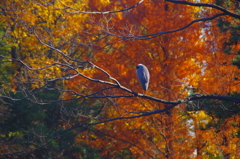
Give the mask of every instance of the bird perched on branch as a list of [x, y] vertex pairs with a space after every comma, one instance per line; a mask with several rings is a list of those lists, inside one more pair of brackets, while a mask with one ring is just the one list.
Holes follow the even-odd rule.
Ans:
[[142, 64], [138, 64], [136, 67], [136, 71], [138, 79], [142, 87], [145, 91], [148, 89], [150, 79], [150, 75], [148, 70], [146, 66]]

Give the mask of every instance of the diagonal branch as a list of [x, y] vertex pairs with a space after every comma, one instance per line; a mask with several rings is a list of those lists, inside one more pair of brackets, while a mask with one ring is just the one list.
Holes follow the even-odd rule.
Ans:
[[[157, 102], [167, 104], [177, 104], [186, 103], [190, 101], [202, 99], [215, 99], [229, 101], [236, 103], [240, 103], [240, 98], [231, 97], [227, 96], [213, 95], [203, 95], [199, 94], [190, 96], [188, 98], [176, 100], [177, 101], [171, 101], [157, 98], [143, 94], [134, 92], [134, 91], [123, 86], [105, 70], [93, 64], [92, 62], [88, 61], [87, 62], [106, 74], [108, 75], [109, 79], [115, 80], [113, 81], [117, 83], [114, 83], [107, 81], [96, 79], [91, 78], [83, 74], [71, 65], [59, 63], [53, 63], [49, 65], [39, 68], [36, 69], [29, 66], [22, 61], [20, 60], [7, 57], [0, 55], [0, 57], [10, 60], [18, 62], [28, 69], [28, 70], [37, 71], [56, 66], [58, 65], [75, 71], [75, 73], [73, 74], [67, 74], [57, 78], [47, 81], [44, 85], [30, 93], [30, 94], [25, 96], [24, 98], [18, 99], [14, 99], [10, 97], [6, 96], [0, 96], [2, 98], [6, 98], [17, 101], [31, 98], [34, 94], [35, 94], [41, 89], [49, 85], [49, 83], [64, 79], [68, 80], [74, 77], [79, 76], [80, 76], [93, 82], [95, 82], [109, 85], [112, 87], [108, 87], [101, 90], [97, 92], [91, 93], [93, 94], [83, 95], [78, 93], [74, 91], [68, 90], [60, 90], [58, 91], [67, 92], [71, 92], [75, 95], [80, 96], [77, 98], [73, 100], [79, 99], [88, 98], [128, 98], [139, 97], [151, 100]], [[131, 94], [129, 95], [106, 95], [100, 96], [99, 94], [104, 91], [108, 89], [116, 89], [116, 88], [124, 91]], [[68, 57], [67, 55], [54, 47], [46, 44], [47, 48], [48, 47], [55, 50]], [[66, 100], [61, 100], [53, 101], [50, 103], [54, 102], [67, 101], [72, 99], [68, 99]], [[73, 59], [72, 59], [74, 61], [78, 61]], [[45, 103], [40, 103], [43, 104], [47, 104]], [[45, 43], [41, 43], [45, 45]]]
[[240, 19], [240, 15], [233, 13], [217, 5], [206, 3], [195, 3], [186, 1], [172, 0], [165, 0], [168, 2], [181, 4], [195, 6], [204, 7], [208, 7], [216, 9], [220, 11], [221, 11], [227, 15], [232, 16], [232, 17]]
[[[72, 61], [77, 62], [84, 63], [88, 63], [94, 67], [101, 71], [108, 76], [108, 78], [112, 80], [117, 83], [118, 86], [121, 87], [122, 87], [120, 83], [107, 72], [96, 65], [89, 61], [80, 61], [73, 59], [70, 57], [65, 53], [58, 49], [53, 46], [49, 45], [42, 41], [40, 37], [37, 35], [35, 31], [34, 32], [34, 33], [36, 37], [39, 41], [42, 44], [49, 48], [58, 52], [66, 58]], [[117, 85], [110, 82], [100, 80], [96, 80], [88, 77], [82, 74], [78, 71], [69, 65], [66, 65], [69, 67], [74, 70], [81, 76], [92, 81], [103, 83], [116, 86]]]
[[[76, 72], [75, 74], [68, 74], [61, 77], [56, 78], [47, 82], [42, 86], [31, 93], [25, 97], [20, 99], [14, 99], [10, 97], [6, 96], [0, 96], [2, 98], [7, 98], [16, 101], [27, 99], [31, 98], [31, 97], [44, 87], [45, 87], [50, 84], [49, 83], [64, 79], [70, 79], [72, 78], [68, 76], [74, 76], [79, 75], [91, 81], [106, 84], [112, 86], [103, 89], [97, 92], [91, 94], [85, 95], [80, 94], [74, 91], [68, 90], [60, 90], [58, 91], [67, 92], [71, 92], [75, 95], [79, 96], [78, 98], [74, 99], [59, 100], [55, 101], [51, 101], [51, 103], [55, 102], [59, 102], [87, 98], [128, 98], [139, 97], [151, 100], [157, 102], [167, 104], [175, 104], [177, 105], [182, 103], [186, 103], [190, 101], [202, 99], [215, 99], [229, 101], [236, 103], [240, 103], [240, 98], [216, 95], [201, 95], [201, 94], [190, 96], [189, 98], [181, 99], [175, 101], [171, 101], [157, 98], [143, 94], [139, 93], [137, 93], [121, 85], [110, 82], [97, 79], [94, 79], [82, 74], [76, 69], [71, 66], [64, 64], [58, 63], [54, 63], [50, 65], [40, 68], [36, 69], [32, 68], [20, 60], [10, 58], [6, 57], [7, 59], [11, 59], [20, 63], [30, 70], [36, 71], [44, 69], [55, 66], [55, 65], [59, 65], [70, 68]], [[128, 93], [130, 93], [130, 95], [116, 95], [118, 96], [112, 95], [102, 95], [104, 96], [97, 95], [104, 91], [108, 89], [114, 89], [116, 88], [120, 89]], [[111, 79], [115, 78], [111, 77], [109, 73], [104, 70], [100, 68], [99, 68], [107, 74], [108, 74]], [[46, 104], [46, 102], [44, 102], [40, 104]], [[119, 83], [116, 79], [115, 79], [117, 83]], [[0, 56], [3, 57], [5, 56]]]
[[[126, 8], [114, 11], [106, 11], [102, 12], [96, 11], [94, 12], [82, 11], [76, 8], [74, 8], [70, 6], [65, 4], [61, 1], [59, 1], [61, 4], [65, 6], [65, 8], [63, 9], [59, 8], [55, 8], [59, 10], [64, 10], [65, 12], [74, 14], [78, 13], [91, 14], [104, 14], [115, 13], [124, 12], [132, 9], [136, 7], [141, 4], [144, 0], [140, 0], [140, 1], [133, 5], [133, 6]], [[75, 10], [75, 12], [71, 12], [66, 10], [66, 9], [70, 9]]]
[[114, 36], [115, 36], [124, 40], [145, 40], [154, 38], [162, 35], [171, 33], [183, 30], [195, 23], [198, 22], [203, 22], [215, 19], [216, 18], [221, 16], [228, 15], [225, 13], [219, 13], [221, 14], [217, 14], [211, 17], [204, 18], [198, 19], [192, 21], [188, 24], [178, 29], [168, 31], [158, 32], [153, 34], [149, 34], [141, 36], [121, 36], [107, 32], [107, 34]]

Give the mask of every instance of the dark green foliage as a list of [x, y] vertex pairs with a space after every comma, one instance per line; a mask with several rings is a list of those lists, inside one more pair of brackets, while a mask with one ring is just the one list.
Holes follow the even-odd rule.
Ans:
[[216, 5], [221, 5], [223, 2], [223, 0], [216, 0]]
[[[74, 100], [69, 102], [65, 102], [64, 105], [52, 101], [59, 100], [60, 94], [58, 91], [52, 91], [45, 89], [38, 92], [35, 96], [39, 101], [49, 102], [49, 104], [42, 104], [34, 103], [33, 97], [30, 101], [26, 99], [24, 100], [15, 101], [8, 99], [4, 100], [1, 105], [1, 107], [5, 107], [7, 109], [7, 113], [1, 115], [0, 130], [0, 134], [1, 146], [8, 142], [11, 146], [7, 147], [11, 152], [7, 151], [2, 153], [2, 157], [7, 158], [10, 156], [10, 158], [16, 157], [19, 158], [32, 158], [33, 155], [37, 158], [81, 158], [84, 156], [88, 156], [85, 158], [94, 158], [98, 159], [101, 158], [98, 152], [94, 149], [88, 147], [84, 145], [82, 146], [77, 145], [74, 141], [77, 133], [81, 133], [81, 131], [77, 132], [73, 131], [67, 131], [63, 129], [64, 120], [68, 120], [74, 125], [75, 123], [79, 123], [79, 119], [69, 115], [63, 113], [61, 109], [66, 108], [65, 111], [76, 110], [80, 108], [84, 108], [82, 104], [88, 104], [88, 102], [79, 102], [78, 100]], [[16, 99], [24, 98], [23, 93], [11, 93], [10, 96]], [[86, 111], [91, 111], [89, 107], [89, 110], [83, 110]]]
[[75, 152], [76, 151], [81, 153], [81, 157], [84, 159], [103, 159], [99, 154], [100, 151], [96, 151], [96, 149], [94, 149], [86, 145], [81, 145], [83, 146], [74, 147], [76, 148]]
[[234, 65], [236, 65], [240, 70], [240, 55], [238, 55], [237, 58], [234, 59], [232, 63]]
[[[192, 101], [186, 106], [186, 110], [189, 111], [197, 111], [204, 110], [206, 114], [215, 117], [219, 119], [224, 119], [229, 118], [236, 114], [239, 114], [240, 116], [240, 105], [231, 102], [225, 101], [219, 101], [206, 99], [202, 99], [204, 100]], [[231, 95], [228, 96], [230, 96], [240, 98], [240, 94], [239, 93], [235, 93]]]
[[[232, 61], [232, 64], [238, 66], [236, 67], [240, 68], [240, 50], [234, 50], [232, 49], [234, 45], [239, 45], [240, 41], [240, 27], [239, 23], [231, 23], [227, 21], [224, 21], [223, 18], [219, 18], [218, 21], [218, 26], [222, 32], [229, 32], [230, 34], [230, 38], [225, 41], [223, 45], [224, 51], [225, 52], [228, 54], [238, 54], [238, 57]], [[217, 3], [219, 2], [221, 1], [217, 1]]]
[[221, 18], [219, 18], [218, 21], [218, 26], [222, 32], [226, 32], [229, 28], [230, 23], [227, 21], [225, 21]]
[[[8, 60], [0, 56], [0, 86], [6, 82], [6, 81], [10, 82], [9, 81], [10, 76], [13, 71], [13, 68], [9, 67], [12, 66], [9, 64], [11, 64], [10, 60]], [[10, 50], [10, 46], [3, 40], [3, 37], [5, 33], [4, 27], [2, 23], [0, 23], [0, 55], [4, 56], [8, 56], [7, 55]], [[7, 61], [9, 62], [4, 62]]]

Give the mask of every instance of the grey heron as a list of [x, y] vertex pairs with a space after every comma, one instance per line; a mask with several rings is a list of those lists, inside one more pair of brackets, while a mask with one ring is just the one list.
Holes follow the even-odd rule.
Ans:
[[148, 89], [150, 79], [150, 75], [148, 70], [146, 66], [142, 64], [138, 64], [136, 67], [136, 71], [138, 79], [142, 87], [145, 91]]

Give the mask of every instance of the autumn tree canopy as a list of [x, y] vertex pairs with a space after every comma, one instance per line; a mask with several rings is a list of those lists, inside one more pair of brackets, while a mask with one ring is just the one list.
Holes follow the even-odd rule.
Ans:
[[[0, 94], [0, 126], [0, 155], [4, 158], [161, 158], [230, 158], [237, 159], [240, 155], [239, 151], [240, 125], [240, 29], [240, 4], [238, 0], [202, 0], [198, 1], [158, 0], [124, 0], [118, 1], [102, 0], [98, 1], [88, 0], [75, 1], [71, 0], [38, 0], [30, 1], [6, 0], [0, 2], [1, 13], [0, 38], [0, 83], [1, 87]], [[148, 91], [144, 92], [137, 80], [136, 67], [139, 62], [147, 66], [151, 77]]]

